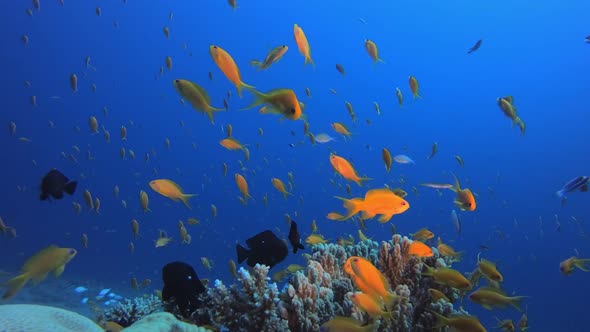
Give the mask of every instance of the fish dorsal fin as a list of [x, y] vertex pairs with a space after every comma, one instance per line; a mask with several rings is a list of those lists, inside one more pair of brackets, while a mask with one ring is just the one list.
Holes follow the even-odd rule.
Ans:
[[502, 289], [494, 287], [488, 286], [484, 286], [477, 289], [480, 291], [484, 291], [491, 292], [499, 294], [503, 296], [506, 296], [506, 294]]
[[197, 90], [200, 95], [204, 98], [208, 105], [211, 101], [209, 96], [208, 94], [202, 87], [195, 83], [189, 81], [191, 85], [192, 86]]
[[507, 101], [511, 104], [513, 104], [513, 96], [507, 96], [502, 99], [505, 99]]
[[454, 191], [457, 192], [461, 191], [461, 188], [460, 183], [455, 173], [453, 171], [452, 174], [455, 180], [455, 184], [453, 188], [450, 189]]
[[58, 248], [56, 245], [51, 245], [46, 248], [40, 251], [26, 261], [23, 267], [23, 271], [28, 271], [37, 260], [41, 257], [45, 255]]

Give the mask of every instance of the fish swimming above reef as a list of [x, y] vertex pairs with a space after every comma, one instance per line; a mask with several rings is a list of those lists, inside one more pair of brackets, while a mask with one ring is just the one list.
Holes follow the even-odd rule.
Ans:
[[573, 192], [578, 190], [582, 192], [587, 192], [588, 190], [588, 185], [590, 180], [590, 176], [580, 176], [578, 177], [573, 179], [567, 182], [560, 190], [556, 192], [556, 195], [561, 198], [562, 198], [568, 193]]
[[293, 247], [293, 251], [294, 255], [296, 253], [298, 249], [305, 249], [303, 245], [301, 243], [301, 239], [299, 234], [298, 231], [296, 222], [293, 220], [291, 220], [290, 227], [289, 236], [288, 234], [289, 241]]
[[5, 283], [6, 290], [1, 299], [7, 299], [11, 298], [23, 288], [27, 284], [29, 280], [33, 280], [36, 284], [45, 279], [48, 273], [52, 272], [57, 278], [63, 273], [65, 266], [72, 258], [76, 256], [77, 250], [70, 248], [62, 248], [52, 245], [42, 250], [27, 260], [21, 269], [23, 273]]
[[249, 248], [245, 248], [239, 244], [236, 245], [238, 259], [238, 263], [242, 263], [246, 259], [248, 266], [253, 267], [257, 264], [261, 264], [269, 266], [270, 268], [284, 260], [288, 253], [287, 245], [281, 240], [270, 230], [266, 230], [246, 240], [246, 243]]
[[164, 287], [162, 291], [162, 300], [177, 306], [184, 317], [188, 317], [192, 313], [197, 310], [201, 303], [198, 299], [198, 295], [206, 291], [205, 287], [199, 279], [193, 267], [186, 263], [177, 261], [166, 264], [163, 268], [162, 273]]
[[50, 196], [56, 199], [62, 199], [64, 191], [70, 195], [73, 195], [76, 189], [77, 185], [77, 181], [70, 181], [66, 176], [56, 169], [50, 171], [43, 177], [40, 188], [41, 192], [40, 197], [41, 200], [47, 200]]

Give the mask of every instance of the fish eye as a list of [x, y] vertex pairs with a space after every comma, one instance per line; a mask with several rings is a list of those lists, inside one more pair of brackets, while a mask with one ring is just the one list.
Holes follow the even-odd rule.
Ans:
[[74, 249], [70, 249], [69, 251], [69, 255], [72, 255], [76, 253], [76, 250]]
[[472, 203], [467, 203], [467, 206], [470, 207], [472, 206]]
[[180, 82], [177, 78], [175, 81], [176, 83], [180, 83]]
[[296, 111], [295, 108], [291, 108], [290, 112], [291, 110], [291, 114], [295, 114]]
[[214, 45], [213, 48], [216, 49], [217, 49], [217, 46]]
[[406, 203], [407, 202], [402, 202], [402, 206], [403, 204], [405, 207]]

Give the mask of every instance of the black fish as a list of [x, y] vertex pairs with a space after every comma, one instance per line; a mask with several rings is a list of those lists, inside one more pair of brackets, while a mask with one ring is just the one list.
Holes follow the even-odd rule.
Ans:
[[254, 267], [257, 263], [269, 266], [270, 268], [284, 260], [288, 253], [287, 245], [281, 240], [270, 230], [266, 230], [246, 240], [246, 243], [249, 249], [244, 248], [239, 244], [236, 245], [238, 259], [238, 263], [241, 263], [247, 259], [247, 263], [250, 267]]
[[590, 43], [590, 35], [586, 37], [585, 40], [586, 43]]
[[178, 307], [185, 318], [197, 310], [201, 303], [198, 299], [198, 295], [207, 291], [201, 282], [192, 266], [183, 262], [177, 261], [168, 264], [163, 267], [162, 274], [164, 286], [162, 292], [162, 300]]
[[288, 237], [289, 241], [293, 248], [293, 253], [295, 254], [296, 253], [298, 249], [305, 249], [304, 247], [301, 243], [301, 239], [299, 234], [298, 231], [296, 222], [293, 220], [291, 220], [290, 229]]
[[47, 200], [50, 196], [56, 199], [62, 199], [64, 191], [70, 195], [73, 195], [76, 189], [77, 183], [76, 181], [69, 181], [69, 179], [59, 171], [55, 169], [53, 169], [43, 177], [40, 189], [41, 189], [40, 200]]
[[469, 54], [470, 53], [477, 51], [480, 47], [482, 43], [482, 39], [478, 40], [474, 46], [469, 49], [467, 53]]
[[578, 177], [573, 179], [566, 183], [563, 187], [563, 188], [556, 192], [556, 195], [561, 198], [563, 198], [565, 194], [575, 191], [579, 190], [582, 192], [587, 192], [589, 188], [588, 187], [590, 181], [590, 177], [586, 176], [580, 176]]

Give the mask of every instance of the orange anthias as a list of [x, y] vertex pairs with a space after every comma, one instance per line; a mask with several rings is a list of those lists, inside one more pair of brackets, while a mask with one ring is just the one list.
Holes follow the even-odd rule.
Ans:
[[288, 195], [293, 195], [287, 191], [285, 185], [280, 179], [276, 178], [272, 178], [271, 181], [276, 190], [283, 194], [283, 195], [286, 199]]
[[433, 256], [433, 252], [431, 248], [422, 242], [418, 241], [415, 241], [409, 245], [409, 254], [420, 258], [425, 257], [431, 257]]
[[248, 185], [245, 178], [240, 174], [236, 173], [235, 176], [235, 181], [238, 188], [243, 195], [244, 196], [244, 200], [246, 200], [251, 197], [249, 193], [248, 186]]
[[215, 63], [227, 78], [231, 82], [236, 86], [239, 96], [241, 97], [241, 89], [243, 88], [254, 89], [254, 87], [243, 82], [241, 76], [239, 69], [230, 54], [218, 46], [214, 45], [210, 45], [210, 54]]
[[303, 29], [296, 24], [294, 24], [294, 36], [299, 52], [305, 57], [305, 61], [304, 64], [306, 64], [310, 63], [313, 65], [315, 65], [311, 57], [311, 52], [309, 44]]
[[475, 198], [473, 194], [469, 188], [462, 189], [459, 181], [455, 174], [453, 173], [455, 180], [455, 184], [453, 188], [448, 188], [456, 193], [456, 197], [454, 202], [457, 207], [463, 211], [467, 210], [468, 211], [474, 211], [476, 208], [476, 203]]
[[337, 172], [347, 180], [352, 181], [356, 183], [361, 187], [363, 181], [369, 180], [369, 178], [363, 177], [359, 177], [356, 172], [352, 165], [347, 160], [332, 153], [330, 156], [330, 162], [335, 171]]
[[383, 188], [381, 189], [371, 189], [366, 193], [364, 198], [355, 198], [349, 199], [338, 197], [337, 198], [344, 201], [344, 206], [347, 210], [347, 214], [340, 220], [345, 220], [350, 218], [357, 213], [362, 212], [361, 218], [364, 220], [374, 218], [377, 214], [382, 216], [377, 220], [381, 223], [384, 223], [390, 220], [393, 215], [405, 212], [409, 207], [409, 203], [405, 200], [397, 195], [388, 188]]
[[349, 258], [351, 268], [356, 278], [355, 282], [360, 281], [360, 286], [357, 282], [357, 287], [367, 294], [386, 303], [388, 307], [392, 306], [399, 296], [392, 292], [391, 287], [388, 281], [382, 273], [369, 261], [361, 257], [353, 256]]

